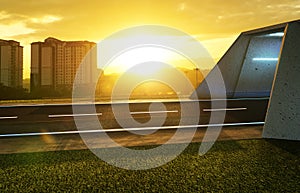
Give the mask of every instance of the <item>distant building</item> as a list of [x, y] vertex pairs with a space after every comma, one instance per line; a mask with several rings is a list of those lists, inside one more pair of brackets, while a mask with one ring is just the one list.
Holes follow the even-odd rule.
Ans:
[[1, 40], [0, 38], [0, 83], [4, 85], [5, 86], [15, 88], [22, 88], [23, 70], [23, 47], [19, 45], [21, 44], [19, 42], [11, 40]]
[[[96, 43], [87, 41], [63, 41], [53, 38], [49, 37], [43, 42], [33, 42], [31, 45], [31, 91], [40, 90], [38, 89], [47, 90], [57, 90], [55, 91], [64, 90], [71, 91], [73, 86], [74, 79], [79, 66], [82, 62], [84, 58], [86, 63], [85, 70], [81, 71], [84, 72], [79, 76], [80, 78], [79, 83], [82, 85], [88, 85], [95, 84], [93, 81], [97, 70]], [[90, 50], [93, 54], [86, 55]]]

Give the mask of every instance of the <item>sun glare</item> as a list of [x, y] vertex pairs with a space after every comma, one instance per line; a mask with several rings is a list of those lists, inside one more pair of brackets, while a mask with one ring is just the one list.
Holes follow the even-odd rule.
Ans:
[[[151, 46], [147, 46], [145, 47], [139, 47], [131, 49], [121, 54], [112, 61], [109, 66], [104, 69], [106, 74], [117, 73], [123, 73], [128, 70], [136, 75], [149, 75], [157, 73], [164, 69], [156, 62], [160, 62], [175, 66], [179, 65], [177, 61], [183, 61], [187, 60], [185, 57], [177, 53], [166, 48], [157, 47]], [[146, 62], [150, 64], [147, 67], [142, 69], [140, 68], [132, 68], [139, 64], [146, 63]]]

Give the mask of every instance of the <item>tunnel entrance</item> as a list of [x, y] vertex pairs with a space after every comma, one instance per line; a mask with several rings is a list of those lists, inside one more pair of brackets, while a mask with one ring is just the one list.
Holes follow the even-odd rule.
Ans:
[[211, 98], [210, 93], [211, 92], [206, 82], [213, 82], [219, 78], [218, 71], [221, 71], [226, 89], [226, 99], [251, 98], [269, 98], [271, 92], [276, 69], [283, 43], [285, 24], [270, 28], [265, 28], [241, 33], [241, 34], [212, 70], [196, 90], [196, 94], [193, 95], [200, 99], [206, 99]]
[[243, 61], [242, 62], [242, 66], [236, 85], [232, 98], [256, 97], [269, 97], [271, 91], [275, 73], [276, 67], [280, 53], [284, 31], [278, 31], [276, 32], [271, 32], [264, 34], [256, 35], [250, 38], [249, 44]]

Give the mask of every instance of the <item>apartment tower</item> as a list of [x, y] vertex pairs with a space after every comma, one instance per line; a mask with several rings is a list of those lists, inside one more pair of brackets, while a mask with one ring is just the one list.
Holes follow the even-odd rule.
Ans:
[[[40, 90], [38, 89], [47, 90], [66, 90], [71, 91], [73, 87], [73, 82], [79, 66], [84, 60], [85, 64], [85, 68], [81, 72], [79, 80], [80, 85], [90, 85], [95, 84], [95, 78], [97, 70], [96, 47], [96, 43], [91, 42], [87, 41], [63, 41], [53, 38], [49, 37], [43, 42], [33, 42], [31, 45], [31, 91]], [[87, 55], [90, 50], [91, 53]]]
[[19, 42], [11, 40], [4, 40], [0, 39], [0, 83], [4, 86], [15, 88], [22, 88], [23, 84], [23, 47], [19, 45], [21, 44]]

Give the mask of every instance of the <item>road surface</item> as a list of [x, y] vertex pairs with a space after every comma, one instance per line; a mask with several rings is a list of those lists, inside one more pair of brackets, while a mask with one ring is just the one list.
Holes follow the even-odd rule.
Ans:
[[[177, 101], [152, 102], [114, 103], [78, 104], [73, 104], [81, 113], [73, 113], [72, 104], [56, 104], [34, 105], [26, 105], [0, 106], [0, 137], [6, 137], [28, 135], [33, 135], [41, 133], [46, 134], [74, 134], [78, 131], [73, 118], [79, 118], [86, 122], [86, 130], [94, 131], [100, 129], [94, 125], [89, 124], [93, 117], [97, 117], [104, 130], [109, 132], [114, 131], [122, 131], [123, 128], [115, 118], [115, 114], [121, 113], [121, 122], [125, 122], [128, 129], [140, 129], [136, 124], [132, 124], [132, 119], [146, 126], [141, 129], [150, 129], [154, 126], [154, 129], [176, 129], [178, 126], [183, 116], [194, 119], [196, 115], [192, 112], [182, 112], [182, 104], [188, 108], [198, 104], [200, 111], [200, 118], [197, 124], [200, 127], [205, 127], [209, 124], [224, 124], [218, 123], [210, 122], [211, 115], [218, 116], [218, 114], [226, 113], [224, 125], [262, 124], [264, 121], [268, 103], [268, 98], [251, 98], [247, 99], [228, 99], [226, 107], [218, 108], [218, 104], [224, 101], [214, 101], [215, 108], [212, 108], [212, 102], [208, 100], [190, 101], [182, 101], [181, 103]], [[181, 125], [182, 128], [187, 128], [191, 125], [195, 125], [194, 121], [190, 125], [188, 121]], [[130, 114], [122, 114], [124, 108], [126, 108], [129, 104]], [[152, 115], [152, 120], [151, 124], [147, 124], [150, 120]], [[93, 112], [90, 111], [91, 107], [95, 107]], [[112, 106], [117, 110], [113, 112]]]

